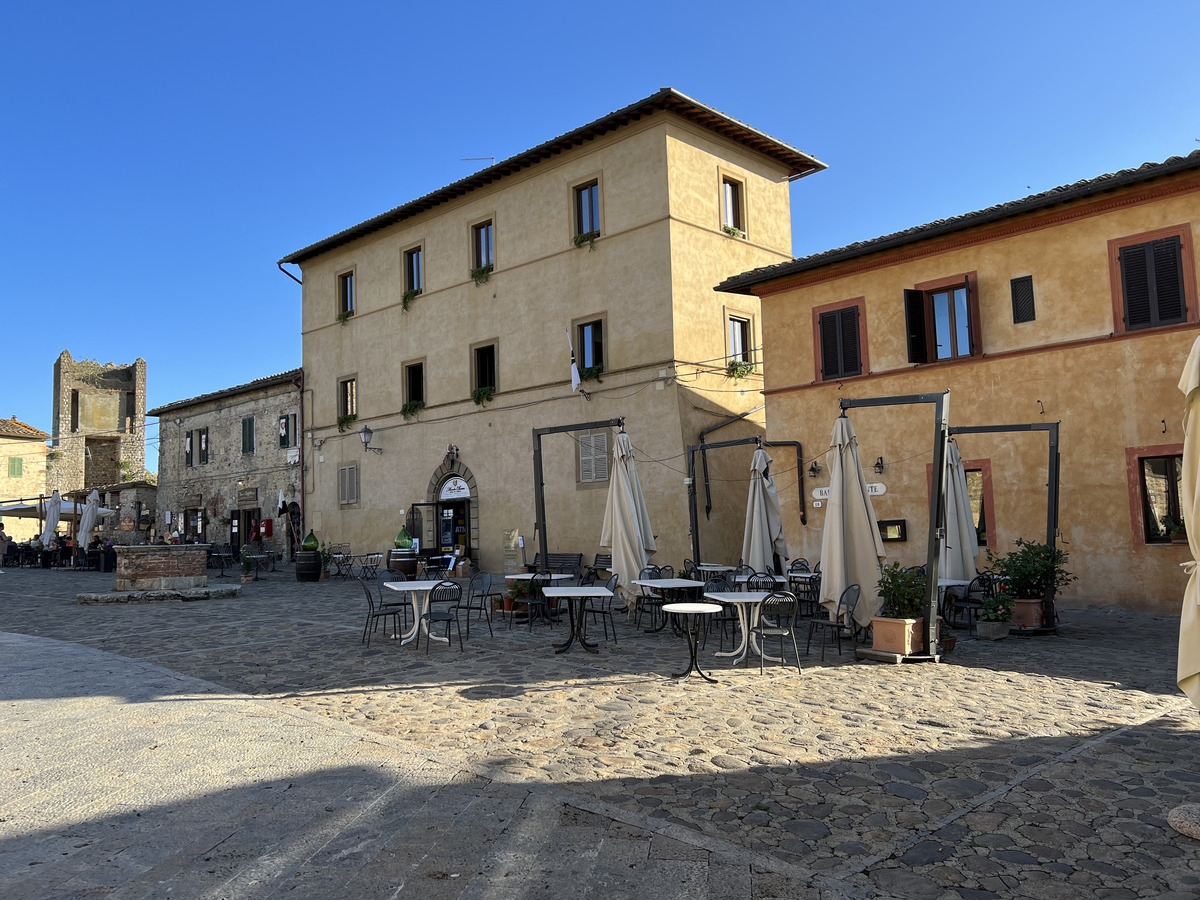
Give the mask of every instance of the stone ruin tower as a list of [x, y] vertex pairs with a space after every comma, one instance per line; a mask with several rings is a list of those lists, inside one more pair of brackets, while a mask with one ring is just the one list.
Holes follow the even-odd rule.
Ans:
[[68, 350], [64, 350], [54, 364], [54, 386], [52, 444], [47, 463], [47, 491], [57, 489], [62, 493], [144, 479], [145, 470], [146, 362], [140, 358], [130, 365], [101, 364], [93, 360], [74, 360]]

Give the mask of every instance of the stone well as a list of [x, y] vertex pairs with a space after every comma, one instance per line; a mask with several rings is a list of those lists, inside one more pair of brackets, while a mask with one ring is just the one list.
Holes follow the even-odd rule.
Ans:
[[116, 576], [115, 590], [119, 592], [177, 590], [207, 587], [207, 544], [181, 544], [177, 545], [141, 545], [117, 547]]

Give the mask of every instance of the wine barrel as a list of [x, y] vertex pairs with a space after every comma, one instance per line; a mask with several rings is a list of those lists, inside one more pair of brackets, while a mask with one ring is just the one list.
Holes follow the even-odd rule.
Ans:
[[295, 553], [295, 563], [296, 581], [301, 582], [315, 582], [320, 580], [321, 574], [321, 559], [319, 551], [308, 551], [300, 550]]
[[404, 573], [410, 579], [416, 578], [418, 556], [417, 552], [411, 548], [395, 548], [388, 551], [387, 560], [387, 569]]

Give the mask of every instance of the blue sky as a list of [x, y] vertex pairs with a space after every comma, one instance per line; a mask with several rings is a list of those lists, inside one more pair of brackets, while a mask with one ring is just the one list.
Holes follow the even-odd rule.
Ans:
[[[150, 408], [300, 366], [299, 287], [275, 268], [279, 257], [486, 166], [462, 157], [507, 157], [669, 86], [820, 158], [831, 167], [792, 186], [794, 254], [812, 253], [1200, 148], [1199, 3], [1177, 0], [1141, 7], [1112, 3], [846, 3], [830, 9], [751, 2], [525, 4], [515, 11], [495, 3], [299, 2], [175, 4], [9, 3], [0, 14], [0, 244], [6, 361], [1, 413], [51, 431], [52, 363], [63, 349], [104, 362], [147, 359]], [[150, 467], [157, 459], [157, 420], [148, 422]]]

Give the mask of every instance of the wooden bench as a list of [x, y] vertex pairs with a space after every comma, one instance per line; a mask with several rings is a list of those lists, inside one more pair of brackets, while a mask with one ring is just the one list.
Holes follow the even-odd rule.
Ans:
[[543, 568], [540, 553], [535, 555], [534, 561], [529, 566], [535, 573], [546, 567], [553, 572], [559, 572], [566, 569], [582, 572], [583, 566], [583, 553], [547, 553], [548, 564]]

